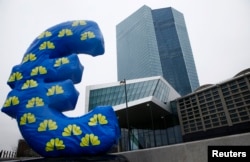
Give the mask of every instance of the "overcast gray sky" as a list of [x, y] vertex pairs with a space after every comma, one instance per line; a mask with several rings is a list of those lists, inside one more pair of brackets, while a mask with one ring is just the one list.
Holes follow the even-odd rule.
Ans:
[[[250, 1], [248, 0], [136, 0], [38, 0], [0, 0], [0, 62], [0, 105], [2, 106], [10, 89], [6, 83], [11, 71], [12, 67], [20, 63], [26, 50], [33, 40], [42, 32], [46, 29], [56, 24], [66, 21], [80, 19], [97, 21], [104, 35], [106, 51], [104, 55], [94, 58], [90, 56], [82, 55], [80, 57], [82, 63], [85, 67], [82, 83], [76, 85], [81, 94], [75, 111], [67, 114], [70, 116], [79, 116], [84, 114], [84, 100], [85, 86], [88, 85], [116, 82], [116, 40], [115, 28], [117, 24], [130, 15], [145, 4], [153, 9], [168, 7], [173, 7], [184, 14], [185, 19], [198, 74], [199, 80], [201, 85], [209, 83], [217, 83], [230, 78], [240, 71], [250, 67]], [[17, 146], [18, 139], [22, 137], [19, 132], [16, 122], [17, 121], [0, 112], [0, 150], [3, 149], [11, 150]]]

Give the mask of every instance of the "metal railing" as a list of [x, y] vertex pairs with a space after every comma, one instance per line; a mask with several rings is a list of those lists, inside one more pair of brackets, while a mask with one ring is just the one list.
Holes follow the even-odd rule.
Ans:
[[0, 159], [3, 158], [15, 158], [16, 156], [16, 151], [0, 150]]

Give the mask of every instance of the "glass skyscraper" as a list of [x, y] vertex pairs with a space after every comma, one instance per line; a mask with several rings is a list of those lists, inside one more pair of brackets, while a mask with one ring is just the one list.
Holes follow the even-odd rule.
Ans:
[[148, 6], [143, 6], [138, 10], [116, 26], [117, 42], [117, 64], [118, 80], [141, 78], [155, 76], [163, 76], [176, 90], [182, 96], [187, 94], [199, 87], [199, 83], [196, 69], [187, 31], [183, 14], [176, 10], [170, 7], [166, 8], [152, 10]]

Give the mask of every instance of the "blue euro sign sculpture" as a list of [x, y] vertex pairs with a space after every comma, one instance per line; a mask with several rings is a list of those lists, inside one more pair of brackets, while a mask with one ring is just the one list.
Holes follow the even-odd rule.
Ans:
[[13, 67], [12, 71], [7, 83], [12, 89], [9, 93], [1, 111], [16, 119], [21, 133], [24, 138], [33, 150], [45, 157], [79, 156], [82, 155], [93, 155], [105, 153], [117, 142], [120, 135], [120, 130], [115, 112], [111, 106], [98, 106], [90, 112], [80, 117], [67, 117], [62, 112], [74, 109], [78, 98], [78, 93], [73, 84], [81, 82], [83, 67], [78, 58], [77, 54], [84, 53], [93, 56], [97, 56], [104, 53], [104, 42], [101, 31], [96, 23], [92, 21], [70, 21], [59, 24], [48, 29], [36, 38], [27, 50], [21, 63]]

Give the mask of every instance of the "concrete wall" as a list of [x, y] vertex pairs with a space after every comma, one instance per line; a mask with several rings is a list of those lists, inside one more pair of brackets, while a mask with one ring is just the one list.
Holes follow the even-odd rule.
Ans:
[[250, 146], [250, 133], [245, 133], [243, 134], [235, 135], [216, 138], [205, 140], [198, 141], [179, 144], [148, 149], [132, 151], [119, 153], [119, 154], [124, 156], [131, 162], [207, 162], [207, 152], [208, 146], [213, 145], [217, 145], [215, 146], [222, 145], [220, 146], [235, 145], [246, 145]]

